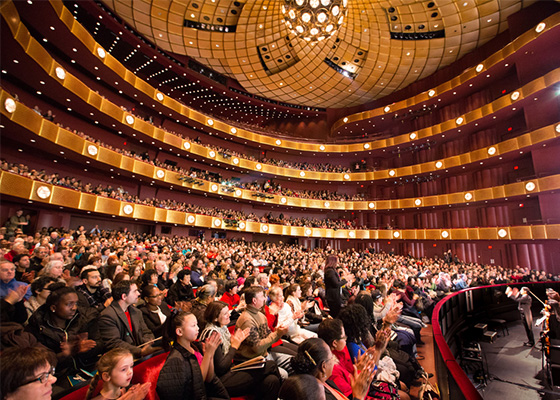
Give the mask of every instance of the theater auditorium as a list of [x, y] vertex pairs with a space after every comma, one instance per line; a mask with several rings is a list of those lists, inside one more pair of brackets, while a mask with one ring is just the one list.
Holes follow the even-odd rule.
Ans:
[[0, 4], [1, 49], [0, 122], [0, 372], [2, 400], [261, 399], [556, 399], [560, 392], [560, 0], [3, 0]]

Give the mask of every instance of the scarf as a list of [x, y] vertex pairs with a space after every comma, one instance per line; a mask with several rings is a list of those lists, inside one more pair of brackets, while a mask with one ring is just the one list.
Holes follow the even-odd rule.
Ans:
[[225, 355], [228, 353], [231, 346], [231, 334], [229, 331], [227, 326], [222, 327], [218, 327], [218, 326], [211, 323], [208, 323], [200, 336], [202, 341], [203, 340], [207, 339], [212, 333], [214, 331], [218, 332], [222, 340], [223, 351]]

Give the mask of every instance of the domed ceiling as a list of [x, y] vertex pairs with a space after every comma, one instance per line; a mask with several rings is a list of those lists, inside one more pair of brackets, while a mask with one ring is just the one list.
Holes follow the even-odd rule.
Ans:
[[282, 11], [284, 1], [254, 0], [102, 0], [106, 5], [141, 34], [160, 48], [170, 52], [188, 56], [236, 80], [250, 93], [283, 102], [326, 108], [348, 107], [366, 103], [387, 95], [431, 74], [448, 65], [487, 42], [508, 28], [506, 17], [535, 2], [530, 0], [432, 0], [422, 1], [400, 0], [382, 1], [349, 0], [346, 16], [339, 30], [323, 41], [309, 42], [296, 36], [286, 25]]

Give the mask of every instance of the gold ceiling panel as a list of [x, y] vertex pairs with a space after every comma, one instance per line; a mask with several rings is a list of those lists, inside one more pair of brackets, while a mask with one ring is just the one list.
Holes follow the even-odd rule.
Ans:
[[[448, 91], [466, 82], [479, 73], [484, 73], [486, 69], [516, 52], [539, 35], [533, 30], [529, 30], [499, 51], [493, 54], [482, 62], [483, 69], [477, 72], [474, 67], [466, 70], [459, 76], [443, 83], [433, 90], [427, 91], [389, 106], [390, 111], [385, 111], [386, 107], [382, 107], [348, 116], [336, 122], [331, 130], [335, 130], [344, 124], [400, 110], [423, 101], [436, 94]], [[51, 5], [56, 9], [59, 16], [63, 21], [71, 21], [66, 23], [71, 31], [86, 45], [90, 44], [89, 49], [95, 54], [94, 46], [98, 46], [89, 33], [74, 20], [66, 8], [56, 0], [51, 0]], [[310, 151], [321, 151], [352, 152], [361, 150], [364, 144], [334, 145], [326, 145], [320, 149], [318, 144], [308, 144], [299, 142], [283, 141], [281, 147]], [[121, 65], [109, 55], [104, 59], [108, 67], [112, 64], [119, 64], [118, 71], [122, 70], [126, 73], [120, 75], [136, 88], [154, 97], [157, 91], [145, 82], [139, 79]], [[26, 29], [17, 30], [16, 26], [21, 26], [17, 17], [17, 12], [11, 2], [5, 2], [1, 13], [8, 18], [10, 28], [13, 32], [27, 32], [26, 37], [23, 41], [27, 41], [29, 36]], [[199, 113], [165, 96], [163, 102], [168, 107], [189, 118], [202, 117]], [[270, 144], [274, 143], [275, 138], [237, 128], [236, 136], [253, 141]], [[407, 135], [371, 143], [371, 150], [410, 141]], [[424, 138], [441, 132], [441, 126], [437, 125], [430, 128], [430, 132], [417, 132], [418, 138]], [[546, 19], [545, 32], [558, 24], [558, 13]], [[232, 135], [227, 124], [217, 121], [215, 128]], [[295, 77], [288, 76], [287, 81], [292, 82], [302, 78], [299, 72]], [[524, 93], [522, 87], [519, 92]], [[26, 47], [22, 41], [22, 46]]]
[[[507, 29], [507, 17], [524, 7], [532, 4], [535, 0], [422, 0], [413, 2], [402, 0], [383, 1], [369, 0], [350, 0], [346, 20], [338, 32], [328, 39], [312, 44], [296, 38], [284, 40], [291, 35], [282, 20], [281, 1], [257, 0], [253, 2], [222, 0], [104, 0], [104, 4], [159, 47], [167, 51], [189, 56], [210, 67], [235, 79], [249, 92], [279, 101], [319, 107], [348, 107], [366, 103], [389, 94], [431, 74], [467, 54]], [[277, 47], [265, 64], [257, 49], [276, 42]], [[346, 64], [335, 69], [325, 61], [331, 55]], [[356, 49], [361, 49], [364, 58], [355, 57]], [[333, 56], [333, 48], [336, 44], [341, 49]]]

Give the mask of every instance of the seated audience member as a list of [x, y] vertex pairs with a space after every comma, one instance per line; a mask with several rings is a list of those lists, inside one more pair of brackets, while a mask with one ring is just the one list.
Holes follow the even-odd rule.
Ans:
[[143, 270], [143, 264], [142, 260], [134, 260], [132, 264], [129, 266], [128, 271], [128, 275], [130, 276], [130, 280], [133, 281], [140, 281]]
[[191, 311], [197, 319], [198, 325], [200, 329], [204, 329], [206, 322], [204, 315], [207, 305], [214, 301], [216, 293], [216, 286], [210, 284], [206, 284], [203, 286], [198, 288], [197, 293], [197, 297], [192, 303], [192, 307]]
[[281, 373], [285, 379], [288, 374], [285, 368], [289, 368], [289, 359], [296, 353], [291, 349], [287, 348], [283, 349], [278, 349], [285, 346], [278, 346], [274, 352], [269, 355], [269, 348], [281, 339], [288, 331], [288, 326], [278, 326], [274, 332], [270, 330], [266, 315], [261, 311], [265, 303], [265, 299], [264, 290], [259, 286], [255, 286], [246, 289], [244, 293], [247, 304], [245, 311], [241, 314], [236, 323], [236, 329], [244, 330], [250, 328], [249, 336], [242, 342], [238, 350], [237, 355], [240, 360], [248, 360], [258, 356], [263, 356], [269, 359], [276, 361]]
[[[351, 359], [355, 364], [361, 355], [367, 352], [368, 347], [374, 343], [370, 328], [370, 323], [365, 308], [358, 304], [351, 304], [342, 309], [338, 317], [342, 321], [347, 337], [347, 346]], [[391, 370], [391, 372], [384, 375], [385, 377], [400, 375], [400, 380], [405, 386], [409, 387], [414, 382], [415, 378], [423, 372], [419, 367], [419, 364], [413, 364], [408, 354], [399, 350], [392, 353], [400, 357], [394, 359], [386, 355], [382, 360], [385, 370]], [[388, 319], [386, 316], [387, 324], [381, 329], [384, 330], [398, 318], [398, 313], [392, 313]], [[388, 383], [393, 383], [398, 387], [400, 387], [399, 383], [394, 379]]]
[[45, 276], [36, 279], [30, 286], [32, 295], [25, 303], [25, 307], [27, 311], [27, 318], [30, 318], [33, 313], [41, 306], [45, 303], [47, 299], [50, 294], [49, 286], [53, 283], [57, 282], [57, 280], [53, 278]]
[[23, 242], [23, 239], [19, 238], [14, 241], [14, 242], [11, 249], [8, 253], [4, 254], [4, 258], [9, 262], [13, 262], [13, 260], [17, 255], [26, 254], [27, 254], [27, 250]]
[[[311, 338], [302, 342], [298, 348], [298, 353], [291, 360], [292, 366], [296, 374], [305, 374], [313, 376], [321, 383], [326, 400], [342, 400], [347, 398], [330, 378], [337, 360], [326, 343], [322, 339], [316, 338]], [[376, 366], [373, 360], [368, 357], [363, 364], [360, 373], [354, 373], [352, 381], [351, 391], [353, 399], [366, 399]]]
[[193, 262], [193, 263], [191, 267], [191, 282], [194, 288], [195, 287], [199, 287], [204, 285], [205, 283], [205, 275], [203, 270], [205, 267], [204, 260], [202, 259], [198, 259]]
[[[320, 324], [319, 331], [319, 337], [327, 343], [337, 360], [330, 378], [344, 395], [350, 397], [352, 394], [352, 376], [355, 370], [346, 345], [346, 336], [342, 322], [338, 319], [326, 319]], [[357, 369], [361, 370], [363, 364], [369, 362], [367, 358], [371, 357], [372, 361], [377, 364], [387, 344], [390, 333], [388, 329], [378, 333], [376, 337], [376, 344], [365, 353], [361, 355], [357, 364]], [[378, 391], [379, 382], [377, 382], [377, 386], [375, 385], [368, 390], [369, 396], [377, 397], [375, 395]], [[398, 398], [394, 395], [399, 392], [394, 391], [392, 398]], [[401, 399], [409, 399], [408, 394]]]
[[[91, 381], [86, 395], [85, 400], [108, 400], [112, 399], [125, 400], [141, 400], [145, 398], [152, 383], [150, 382], [134, 385], [127, 392], [126, 388], [129, 386], [133, 376], [133, 370], [134, 362], [132, 354], [127, 350], [119, 348], [115, 348], [104, 354], [98, 361], [96, 374]], [[103, 385], [98, 395], [94, 397], [97, 386], [100, 380], [103, 380]]]
[[238, 284], [236, 280], [227, 280], [225, 286], [225, 291], [220, 300], [228, 304], [230, 310], [234, 309], [240, 302], [240, 296], [237, 294], [238, 290]]
[[276, 364], [272, 361], [267, 361], [264, 367], [256, 369], [241, 371], [231, 371], [232, 363], [238, 348], [250, 333], [250, 327], [243, 330], [237, 330], [234, 335], [230, 334], [228, 327], [230, 320], [230, 311], [227, 304], [221, 301], [214, 301], [208, 305], [205, 314], [207, 324], [200, 336], [201, 341], [206, 340], [213, 332], [217, 332], [222, 340], [214, 355], [214, 371], [227, 390], [230, 396], [241, 396], [251, 393], [258, 399], [269, 400], [276, 400], [280, 384], [280, 377]]
[[[401, 305], [394, 300], [394, 295], [388, 296], [385, 305], [383, 302], [383, 297], [380, 291], [376, 290], [371, 293], [371, 298], [373, 302], [373, 312], [374, 320], [373, 322], [374, 326], [378, 326], [389, 312], [391, 310], [396, 306], [400, 306]], [[402, 350], [407, 352], [411, 356], [416, 357], [417, 354], [416, 349], [416, 333], [410, 328], [403, 325], [394, 324], [392, 329], [396, 336], [395, 340], [400, 346]], [[357, 299], [357, 303], [363, 305], [368, 313], [369, 317], [370, 311], [366, 305], [362, 300], [363, 298], [361, 293]], [[418, 330], [418, 336], [421, 334]]]
[[326, 400], [324, 389], [321, 382], [318, 379], [311, 375], [305, 374], [300, 375], [295, 375], [290, 377], [284, 381], [279, 391], [278, 400]]
[[71, 386], [68, 378], [81, 374], [80, 370], [93, 371], [97, 358], [102, 348], [98, 345], [99, 335], [96, 323], [96, 312], [91, 309], [78, 309], [78, 296], [73, 288], [63, 286], [59, 283], [53, 283], [50, 287], [51, 292], [46, 301], [28, 320], [27, 331], [33, 334], [40, 343], [56, 354], [58, 360], [56, 374], [57, 378], [61, 378], [58, 383], [59, 386], [66, 387]]
[[124, 280], [131, 280], [128, 274], [127, 274], [123, 272], [116, 274], [113, 280], [112, 285], [115, 285]]
[[148, 269], [142, 274], [141, 279], [141, 285], [140, 289], [142, 289], [147, 286], [151, 285], [152, 286], [157, 286], [158, 282], [158, 278], [157, 271], [154, 269]]
[[289, 305], [285, 303], [283, 293], [281, 287], [275, 286], [269, 290], [269, 296], [271, 300], [271, 304], [265, 308], [269, 325], [273, 330], [278, 326], [288, 326], [287, 338], [296, 343], [300, 343], [306, 339], [317, 336], [316, 334], [300, 327], [297, 321], [305, 315], [301, 310], [295, 314]]
[[56, 358], [53, 353], [42, 347], [15, 347], [1, 352], [0, 359], [1, 392], [2, 400], [23, 400], [27, 399], [38, 400], [51, 400], [52, 386], [58, 380], [54, 375], [54, 368], [56, 364]]
[[33, 256], [30, 260], [30, 271], [37, 273], [43, 268], [46, 262], [46, 258], [50, 252], [46, 246], [37, 246], [33, 252]]
[[[16, 280], [15, 278], [16, 268], [14, 264], [9, 261], [4, 260], [0, 260], [0, 298], [6, 297], [10, 291], [15, 291], [18, 287], [23, 286], [27, 287], [28, 284]], [[31, 291], [28, 289], [24, 297], [27, 300], [31, 295]]]
[[82, 269], [80, 276], [82, 284], [76, 288], [79, 300], [79, 306], [84, 307], [92, 307], [96, 309], [100, 312], [104, 310], [112, 301], [112, 297], [109, 290], [102, 286], [102, 281], [100, 273], [94, 266], [87, 266]]
[[140, 294], [136, 284], [130, 281], [124, 280], [115, 286], [112, 291], [113, 301], [108, 307], [103, 310], [99, 318], [99, 330], [101, 338], [107, 350], [117, 347], [122, 347], [129, 350], [136, 359], [150, 354], [158, 350], [159, 348], [146, 343], [154, 339], [154, 335], [148, 328], [145, 323], [141, 312], [134, 306], [136, 303]]
[[[293, 313], [296, 314], [302, 312], [304, 316], [300, 319], [300, 323], [304, 326], [306, 330], [311, 331], [316, 333], [319, 325], [319, 323], [311, 323], [306, 320], [306, 315], [308, 311], [311, 307], [311, 303], [306, 299], [302, 302], [300, 299], [302, 296], [302, 289], [300, 285], [296, 284], [292, 284], [286, 288], [285, 293], [286, 300], [285, 301], [290, 307]], [[307, 286], [308, 293], [312, 290], [311, 286]]]
[[15, 256], [12, 261], [16, 267], [16, 274], [15, 276], [16, 280], [21, 281], [27, 283], [31, 283], [35, 276], [35, 272], [29, 270], [30, 264], [30, 258], [29, 254], [25, 253], [21, 254]]
[[57, 281], [63, 283], [67, 282], [63, 279], [64, 267], [63, 262], [59, 260], [54, 260], [52, 261], [48, 261], [44, 268], [36, 275], [41, 276], [48, 276], [57, 279]]
[[171, 306], [175, 306], [177, 302], [186, 302], [191, 301], [195, 298], [191, 284], [191, 275], [190, 271], [186, 270], [182, 270], [177, 273], [177, 280], [170, 288], [167, 294], [167, 301]]
[[170, 286], [172, 282], [166, 278], [166, 276], [169, 270], [166, 262], [162, 260], [157, 260], [154, 267], [157, 273], [158, 278], [157, 285], [161, 291], [168, 289], [169, 289]]
[[164, 328], [164, 324], [167, 319], [171, 317], [171, 310], [165, 301], [163, 301], [163, 297], [164, 293], [156, 286], [148, 285], [142, 289], [142, 293], [141, 296], [144, 301], [144, 304], [138, 308], [142, 313], [145, 322], [147, 326], [156, 338], [162, 337]]
[[102, 283], [102, 287], [106, 288], [107, 290], [111, 290], [112, 286], [112, 283], [114, 279], [117, 274], [123, 272], [123, 268], [122, 265], [117, 262], [112, 262], [105, 270], [105, 279], [103, 279]]
[[211, 334], [205, 342], [204, 355], [202, 353], [202, 344], [196, 341], [199, 331], [196, 318], [192, 313], [180, 312], [170, 319], [167, 325], [166, 336], [163, 341], [168, 348], [171, 343], [174, 344], [159, 374], [156, 390], [160, 400], [194, 400], [210, 398], [215, 399], [229, 399], [229, 395], [221, 382], [216, 376], [214, 370], [214, 354], [221, 341], [220, 335], [216, 332]]

